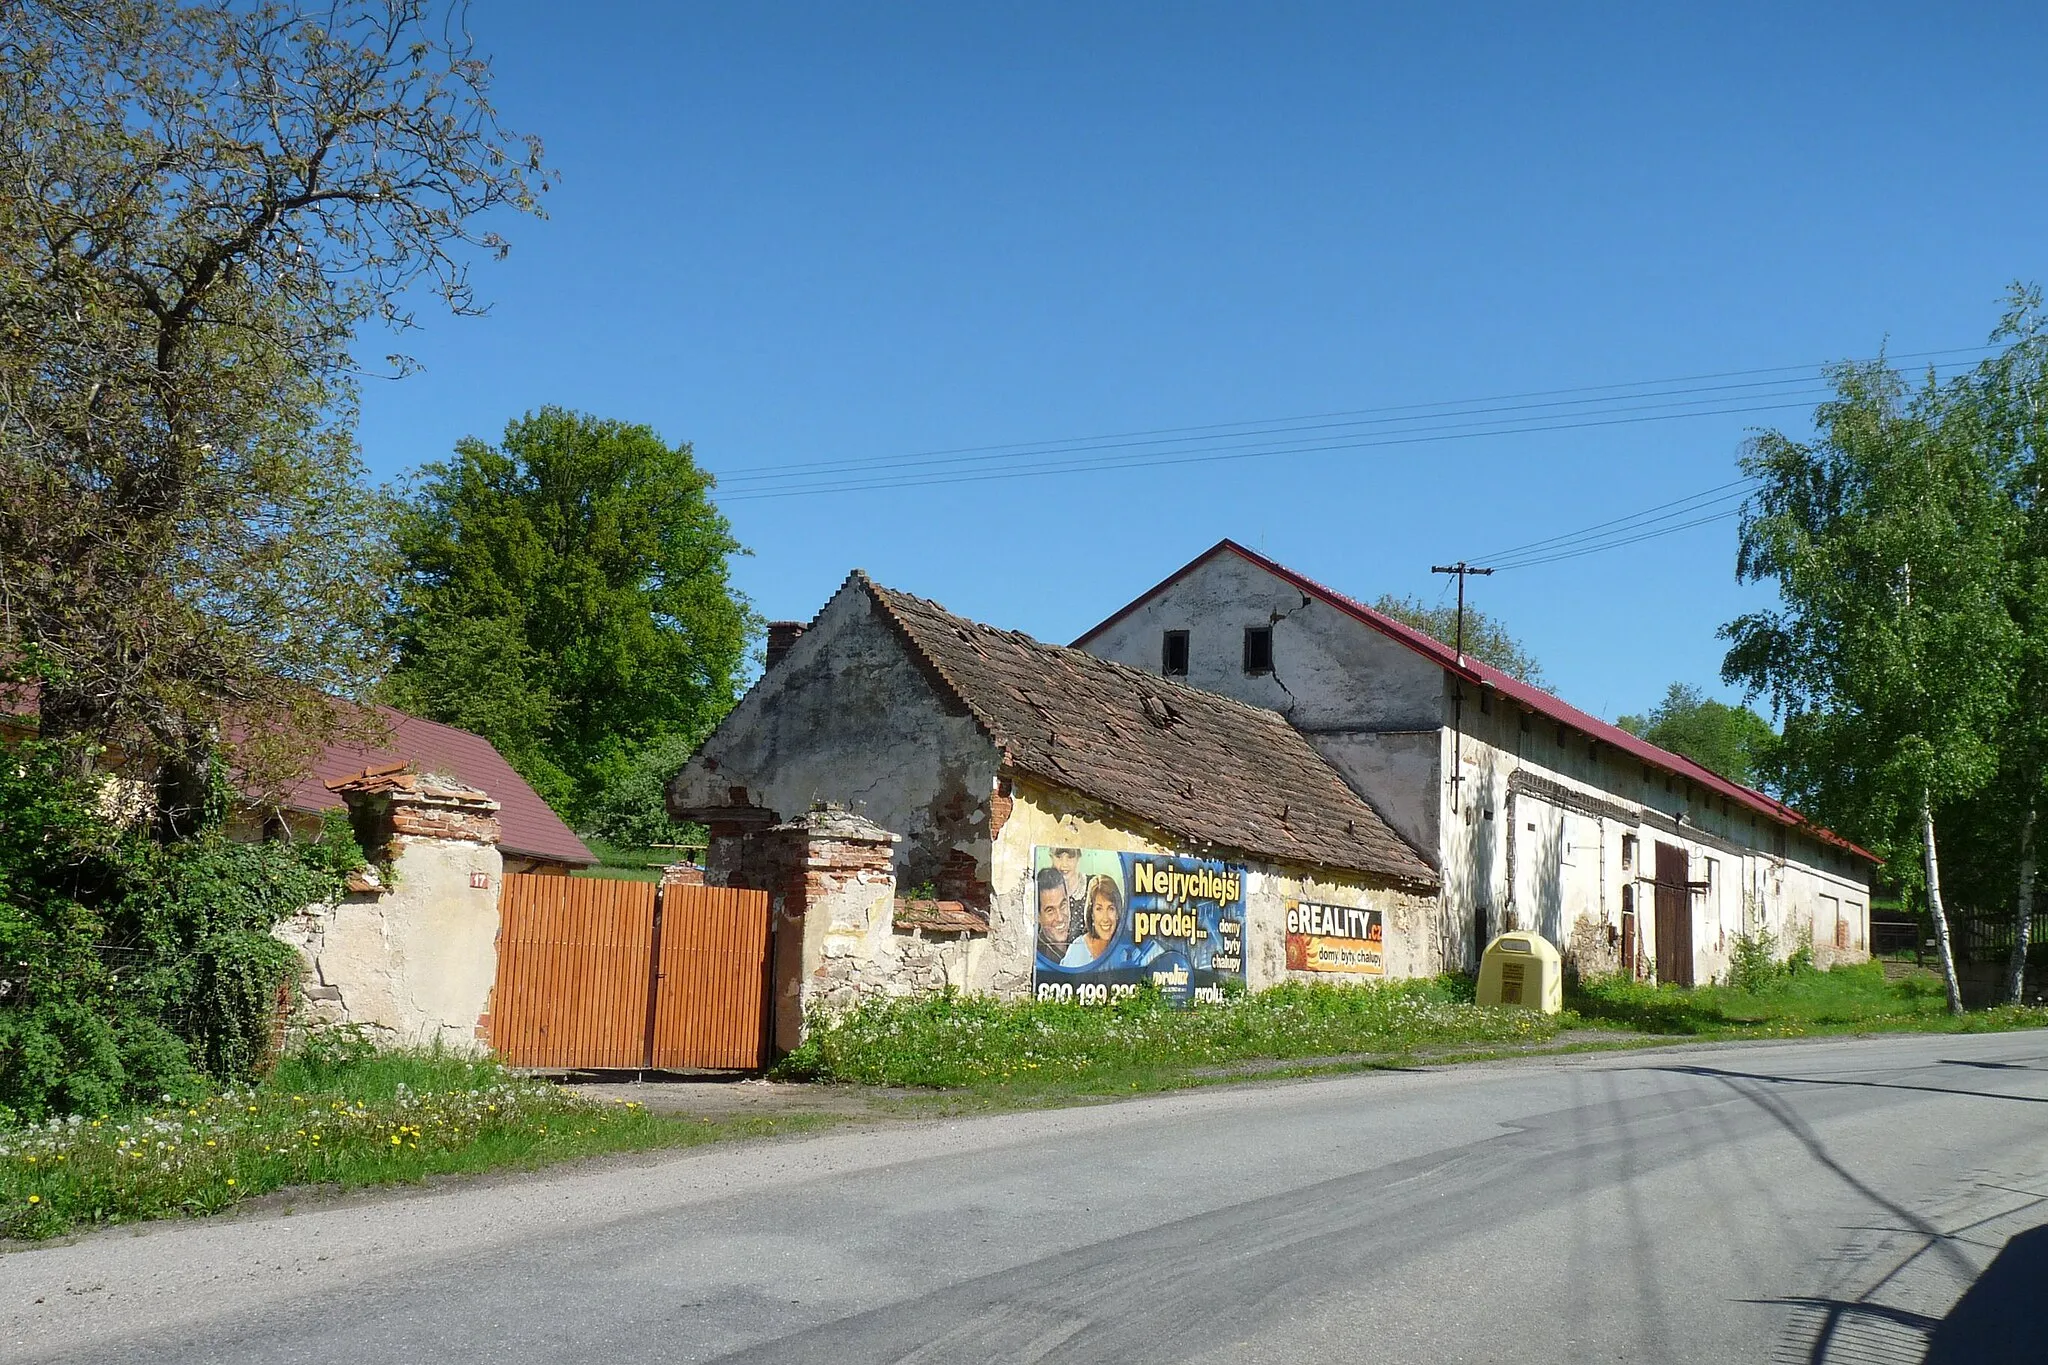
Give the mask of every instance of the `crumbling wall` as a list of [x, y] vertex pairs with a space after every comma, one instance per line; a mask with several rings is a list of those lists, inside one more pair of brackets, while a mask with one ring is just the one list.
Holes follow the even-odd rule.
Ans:
[[389, 771], [336, 785], [366, 832], [380, 872], [356, 880], [350, 894], [337, 903], [310, 906], [277, 927], [275, 936], [297, 948], [306, 964], [303, 993], [308, 1015], [315, 1021], [361, 1025], [387, 1045], [443, 1045], [461, 1051], [476, 1051], [488, 1042], [488, 1009], [495, 976], [503, 861], [498, 849], [497, 803], [481, 792], [448, 781]]
[[799, 817], [821, 801], [845, 808], [900, 836], [893, 853], [896, 879], [907, 888], [929, 884], [941, 897], [986, 905], [989, 829], [1000, 818], [994, 803], [999, 755], [970, 714], [943, 696], [865, 591], [853, 584], [836, 594], [809, 628], [801, 632], [667, 788], [670, 811], [729, 837], [710, 857], [711, 870], [740, 885], [758, 876], [740, 863], [757, 853], [736, 836]]

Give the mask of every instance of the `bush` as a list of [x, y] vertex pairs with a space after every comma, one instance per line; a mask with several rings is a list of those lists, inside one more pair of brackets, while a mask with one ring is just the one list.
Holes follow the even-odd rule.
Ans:
[[333, 832], [309, 843], [236, 844], [220, 830], [226, 802], [217, 798], [209, 825], [196, 837], [165, 846], [108, 818], [102, 778], [84, 775], [77, 753], [55, 743], [29, 742], [10, 749], [0, 764], [0, 982], [0, 1123], [72, 1113], [105, 1112], [141, 1099], [179, 1099], [203, 1091], [203, 1076], [236, 1081], [255, 1075], [270, 1057], [282, 992], [297, 972], [296, 956], [269, 932], [283, 917], [338, 892], [340, 869], [361, 863], [352, 840]]

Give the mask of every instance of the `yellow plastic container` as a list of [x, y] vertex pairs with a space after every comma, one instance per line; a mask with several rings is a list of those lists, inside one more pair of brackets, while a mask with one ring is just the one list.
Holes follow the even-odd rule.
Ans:
[[1555, 1014], [1562, 1009], [1562, 961], [1560, 952], [1539, 934], [1519, 930], [1497, 936], [1484, 950], [1476, 990], [1476, 1002], [1483, 1006], [1514, 1006]]

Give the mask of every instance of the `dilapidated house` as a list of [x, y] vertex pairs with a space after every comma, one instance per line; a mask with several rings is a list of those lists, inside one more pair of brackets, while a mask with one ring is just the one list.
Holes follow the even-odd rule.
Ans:
[[1489, 936], [1512, 929], [1541, 931], [1584, 973], [1618, 971], [1691, 985], [1725, 975], [1736, 936], [1769, 930], [1784, 952], [1808, 944], [1820, 964], [1866, 957], [1871, 855], [1777, 801], [1630, 734], [1226, 539], [1083, 635], [1075, 647], [1278, 713], [1440, 871], [1450, 941], [1444, 958], [1471, 967]]
[[[1408, 976], [1441, 971], [1448, 942], [1436, 911], [1437, 874], [1279, 713], [1077, 651], [970, 621], [854, 572], [808, 627], [778, 626], [764, 675], [670, 783], [669, 810], [710, 828], [707, 875], [712, 884], [789, 889], [791, 907], [821, 893], [800, 883], [870, 878], [877, 892], [828, 924], [777, 923], [777, 936], [808, 934], [797, 981], [807, 1003], [934, 985], [1102, 1004], [1145, 983], [1198, 998], [1238, 985], [1259, 988], [1298, 973]], [[792, 831], [851, 850], [792, 872], [776, 855]], [[924, 929], [943, 908], [947, 941], [934, 947]]]

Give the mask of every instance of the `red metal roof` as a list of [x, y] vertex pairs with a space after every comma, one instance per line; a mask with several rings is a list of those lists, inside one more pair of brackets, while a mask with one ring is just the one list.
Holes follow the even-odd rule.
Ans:
[[1079, 648], [1206, 561], [1224, 553], [1232, 553], [1383, 634], [1454, 673], [1492, 689], [1532, 710], [1625, 752], [1654, 767], [1686, 779], [1769, 818], [1876, 863], [1883, 862], [1877, 855], [1810, 821], [1781, 801], [1728, 779], [1687, 758], [1650, 743], [1622, 729], [1583, 712], [1551, 694], [1466, 655], [1462, 661], [1449, 646], [1385, 614], [1364, 605], [1227, 538], [1077, 638], [1073, 646]]
[[[313, 814], [344, 805], [325, 783], [355, 776], [370, 768], [410, 764], [418, 771], [452, 777], [483, 792], [500, 803], [501, 850], [519, 856], [580, 866], [594, 865], [596, 857], [486, 739], [472, 733], [380, 706], [378, 710], [390, 732], [387, 745], [375, 748], [343, 742], [328, 746], [285, 792], [284, 808]], [[0, 689], [0, 716], [26, 728], [38, 712], [33, 684]]]
[[500, 804], [501, 850], [514, 855], [582, 866], [595, 864], [595, 856], [485, 738], [454, 727], [414, 717], [385, 706], [377, 708], [391, 731], [386, 745], [374, 748], [337, 742], [321, 753], [285, 794], [286, 807], [314, 813], [343, 804], [325, 784], [338, 781], [390, 763], [409, 762], [420, 772], [442, 774], [478, 789]]

